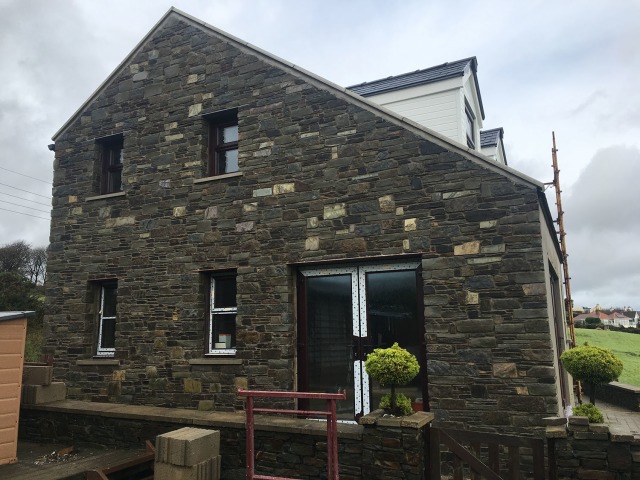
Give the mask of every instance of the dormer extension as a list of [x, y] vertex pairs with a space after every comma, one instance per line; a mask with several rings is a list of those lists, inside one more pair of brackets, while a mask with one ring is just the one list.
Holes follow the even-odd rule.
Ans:
[[500, 126], [499, 128], [491, 129], [480, 132], [480, 139], [481, 153], [491, 158], [504, 165], [507, 165], [506, 153], [505, 153], [503, 136], [505, 131]]
[[477, 76], [477, 61], [475, 56], [426, 69], [351, 86], [347, 89], [414, 121], [474, 150], [481, 152], [480, 130], [485, 116]]

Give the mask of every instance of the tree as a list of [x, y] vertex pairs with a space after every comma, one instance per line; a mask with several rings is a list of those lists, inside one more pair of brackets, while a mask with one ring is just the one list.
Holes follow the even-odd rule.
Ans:
[[23, 241], [18, 241], [5, 245], [0, 248], [0, 272], [8, 272], [22, 274], [26, 274], [27, 270], [27, 266], [29, 262], [31, 249], [30, 245]]
[[565, 368], [576, 380], [584, 382], [588, 384], [590, 388], [590, 399], [592, 404], [595, 405], [595, 387], [600, 384], [607, 383], [618, 379], [623, 369], [623, 363], [608, 349], [585, 344], [563, 352], [560, 358]]
[[44, 305], [36, 290], [36, 286], [28, 281], [25, 277], [17, 273], [11, 272], [0, 272], [0, 311], [35, 311], [36, 315], [32, 322], [36, 326], [41, 325], [44, 312]]
[[[389, 402], [389, 411], [394, 415], [410, 413], [411, 409], [410, 404], [402, 394], [403, 400], [404, 408], [399, 408], [395, 387], [405, 385], [411, 381], [418, 373], [420, 368], [416, 357], [401, 347], [400, 348], [397, 342], [390, 347], [385, 349], [378, 348], [368, 355], [365, 364], [365, 368], [370, 377], [377, 381], [383, 386], [387, 386], [391, 387], [391, 392]], [[385, 399], [382, 400], [381, 406], [385, 403]], [[407, 410], [406, 403], [408, 403], [408, 412]]]
[[27, 275], [30, 282], [37, 285], [43, 285], [46, 279], [47, 249], [42, 247], [31, 248], [27, 268]]

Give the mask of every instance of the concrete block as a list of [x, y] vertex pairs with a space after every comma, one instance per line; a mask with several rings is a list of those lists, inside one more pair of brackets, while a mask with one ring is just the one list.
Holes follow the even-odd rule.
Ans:
[[220, 480], [220, 456], [216, 456], [191, 466], [182, 466], [159, 462], [156, 462], [154, 466], [154, 480]]
[[66, 385], [62, 382], [53, 382], [49, 385], [23, 385], [22, 390], [22, 404], [44, 404], [64, 400], [66, 397]]
[[23, 371], [23, 377], [22, 379], [23, 385], [51, 385], [53, 378], [53, 367], [46, 365], [36, 365], [24, 364]]
[[163, 434], [158, 436], [156, 442], [156, 462], [165, 463], [180, 466], [192, 466], [219, 455], [220, 449], [220, 432], [216, 430], [209, 430], [186, 427], [181, 429]]

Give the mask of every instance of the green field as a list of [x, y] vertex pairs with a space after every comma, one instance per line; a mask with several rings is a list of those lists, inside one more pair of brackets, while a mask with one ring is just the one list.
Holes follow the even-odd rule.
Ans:
[[623, 371], [618, 381], [623, 383], [640, 386], [640, 335], [615, 331], [603, 330], [580, 329], [575, 329], [577, 345], [582, 345], [586, 340], [592, 345], [609, 349], [623, 362]]

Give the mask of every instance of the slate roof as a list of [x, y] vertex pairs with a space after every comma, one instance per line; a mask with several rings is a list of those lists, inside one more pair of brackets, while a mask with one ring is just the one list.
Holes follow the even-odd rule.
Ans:
[[436, 66], [399, 75], [362, 83], [345, 88], [364, 97], [382, 93], [435, 82], [457, 77], [463, 76], [466, 68], [470, 66], [474, 81], [478, 98], [482, 119], [484, 119], [485, 115], [477, 75], [477, 58], [475, 56], [447, 63]]
[[429, 83], [462, 76], [467, 66], [471, 63], [471, 67], [475, 73], [477, 66], [476, 56], [456, 61], [444, 63], [444, 64], [425, 69], [373, 81], [347, 87], [347, 89], [362, 96], [367, 96]]
[[499, 127], [494, 129], [486, 130], [480, 132], [480, 138], [481, 148], [494, 146], [498, 146], [498, 140], [502, 138], [504, 133], [503, 128]]

